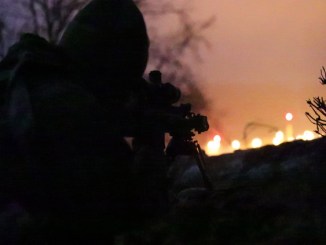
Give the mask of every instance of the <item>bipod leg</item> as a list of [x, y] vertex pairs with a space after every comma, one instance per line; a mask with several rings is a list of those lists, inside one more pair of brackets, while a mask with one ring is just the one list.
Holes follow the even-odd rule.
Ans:
[[198, 142], [196, 141], [193, 142], [195, 147], [194, 157], [197, 163], [199, 169], [201, 173], [204, 183], [205, 187], [209, 190], [213, 190], [213, 186], [211, 181], [209, 179], [207, 173], [206, 175], [205, 166], [205, 162], [203, 154], [200, 146]]

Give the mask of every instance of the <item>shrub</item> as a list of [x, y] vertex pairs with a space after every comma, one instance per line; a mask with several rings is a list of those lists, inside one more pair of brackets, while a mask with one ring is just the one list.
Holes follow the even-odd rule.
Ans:
[[[309, 105], [313, 112], [311, 115], [309, 112], [306, 112], [306, 115], [310, 122], [317, 126], [315, 132], [320, 135], [322, 136], [326, 136], [326, 101], [322, 98], [324, 97], [314, 97], [313, 100], [307, 100], [308, 105]], [[324, 67], [322, 67], [321, 71], [321, 75], [319, 79], [322, 85], [326, 85], [326, 71]]]

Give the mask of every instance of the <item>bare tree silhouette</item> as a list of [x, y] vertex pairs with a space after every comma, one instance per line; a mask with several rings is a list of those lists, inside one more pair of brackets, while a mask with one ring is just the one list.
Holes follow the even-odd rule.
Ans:
[[[184, 6], [178, 7], [173, 1], [153, 2], [146, 0], [135, 0], [149, 22], [148, 28], [151, 41], [149, 63], [149, 69], [157, 69], [162, 71], [164, 80], [172, 83], [181, 88], [183, 96], [179, 102], [190, 101], [196, 107], [195, 110], [201, 110], [205, 108], [207, 103], [206, 99], [199, 87], [194, 67], [195, 61], [202, 61], [200, 54], [201, 48], [209, 48], [210, 44], [206, 38], [204, 32], [214, 24], [214, 15], [202, 21], [195, 21], [192, 15], [192, 10]], [[177, 20], [173, 24], [177, 27], [171, 32], [167, 32], [163, 33], [159, 31], [162, 24], [161, 22], [168, 21], [171, 19]]]
[[25, 10], [26, 9], [28, 12], [30, 17], [29, 22], [33, 33], [40, 35], [44, 37], [52, 43], [56, 43], [59, 39], [67, 24], [81, 7], [84, 6], [87, 1], [83, 0], [18, 0]]
[[[200, 61], [200, 51], [202, 47], [209, 47], [209, 43], [205, 37], [204, 31], [210, 27], [214, 21], [213, 16], [203, 21], [195, 21], [191, 10], [186, 7], [178, 7], [173, 1], [167, 0], [161, 1], [139, 0], [134, 0], [141, 10], [146, 19], [151, 43], [150, 49], [149, 70], [157, 69], [162, 71], [164, 81], [173, 83], [175, 85], [181, 87], [184, 96], [180, 102], [186, 100], [196, 105], [196, 109], [200, 109], [204, 108], [206, 104], [206, 100], [197, 84], [197, 80], [193, 66], [194, 61]], [[20, 33], [25, 32], [31, 32], [39, 35], [45, 38], [52, 43], [57, 43], [66, 27], [73, 17], [90, 0], [2, 0], [9, 5], [16, 5], [10, 13], [15, 16], [19, 23], [18, 31], [15, 32], [17, 40]], [[164, 25], [163, 21], [172, 18], [177, 20], [174, 24], [176, 28], [173, 32], [163, 34], [158, 31]], [[17, 23], [5, 23], [8, 28], [12, 25], [18, 24]], [[4, 39], [4, 43], [11, 43]]]

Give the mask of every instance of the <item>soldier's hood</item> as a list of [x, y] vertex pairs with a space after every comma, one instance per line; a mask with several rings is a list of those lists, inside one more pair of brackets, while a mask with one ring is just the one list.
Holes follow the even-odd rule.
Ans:
[[141, 76], [146, 68], [148, 57], [149, 42], [145, 23], [142, 14], [132, 0], [93, 0], [80, 11], [68, 26], [59, 43], [59, 46], [63, 47], [70, 56], [85, 69], [96, 72], [103, 70], [110, 74], [128, 74], [131, 76]]

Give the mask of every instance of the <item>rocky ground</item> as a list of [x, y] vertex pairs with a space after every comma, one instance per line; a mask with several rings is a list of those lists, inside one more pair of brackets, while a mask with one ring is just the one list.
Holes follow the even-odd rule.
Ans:
[[258, 149], [245, 150], [219, 156], [207, 158], [207, 172], [215, 188], [211, 192], [204, 189], [198, 169], [192, 159], [185, 157], [181, 157], [171, 170], [171, 175], [176, 179], [172, 195], [176, 195], [174, 206], [170, 214], [159, 222], [155, 222], [148, 228], [117, 239], [116, 244], [163, 244], [167, 245], [208, 244], [326, 244], [326, 158], [325, 154], [326, 144], [326, 138], [311, 141], [297, 141], [276, 146], [268, 146]]
[[[254, 244], [326, 244], [326, 138], [322, 138], [312, 141], [296, 141], [278, 146], [266, 146], [259, 149], [242, 150], [219, 156], [206, 158], [206, 171], [215, 188], [211, 191], [206, 190], [194, 159], [186, 156], [179, 157], [169, 171], [170, 179], [174, 180], [170, 195], [172, 204], [171, 211], [162, 218], [153, 220], [127, 234], [122, 234], [116, 237], [114, 245], [181, 245]], [[19, 227], [31, 227], [32, 218], [19, 206], [14, 203], [4, 212], [0, 213], [0, 244], [4, 244], [5, 239], [15, 237], [20, 232]]]

